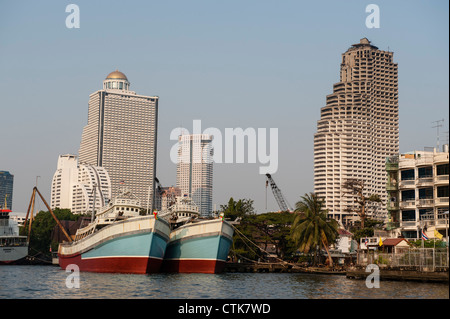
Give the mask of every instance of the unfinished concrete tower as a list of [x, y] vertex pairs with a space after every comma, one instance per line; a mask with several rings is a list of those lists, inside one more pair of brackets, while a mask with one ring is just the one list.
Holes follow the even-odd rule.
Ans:
[[393, 52], [380, 50], [364, 37], [359, 43], [352, 45], [342, 56], [340, 71], [340, 82], [333, 85], [333, 93], [326, 96], [326, 106], [321, 108], [321, 117], [317, 124], [317, 132], [314, 136], [314, 190], [317, 195], [323, 197], [330, 215], [345, 224], [359, 220], [353, 209], [357, 207], [354, 196], [344, 195], [343, 183], [349, 179], [363, 180], [365, 195], [377, 194], [382, 198], [382, 203], [367, 203], [367, 213], [373, 217], [383, 217], [387, 215], [386, 204], [387, 199], [385, 161], [388, 156], [396, 155], [399, 151], [398, 108], [398, 66], [393, 61]]

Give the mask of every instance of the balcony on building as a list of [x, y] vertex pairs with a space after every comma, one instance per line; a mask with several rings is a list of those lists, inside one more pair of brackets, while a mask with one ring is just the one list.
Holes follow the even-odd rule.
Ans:
[[396, 180], [388, 179], [388, 181], [386, 185], [386, 190], [389, 191], [397, 191], [398, 189], [398, 182]]
[[414, 169], [416, 163], [414, 154], [402, 154], [401, 160], [398, 165], [399, 167], [399, 169], [405, 169], [410, 168]]
[[399, 157], [397, 156], [391, 156], [386, 158], [386, 164], [385, 162], [386, 167], [386, 171], [390, 172], [391, 171], [398, 171], [399, 165]]
[[419, 167], [418, 169], [418, 173], [417, 186], [432, 186], [434, 182], [433, 175], [433, 167], [431, 166], [426, 166], [422, 167]]
[[420, 209], [419, 212], [419, 220], [421, 225], [434, 226], [435, 224], [435, 215], [433, 209]]
[[435, 184], [449, 184], [449, 164], [447, 163], [443, 163], [445, 164], [440, 164], [436, 165], [436, 175], [434, 178], [434, 179]]
[[411, 228], [416, 227], [416, 213], [415, 209], [411, 209], [409, 210], [405, 210], [401, 212], [401, 221], [400, 223], [401, 227], [406, 228]]
[[388, 200], [387, 205], [387, 210], [392, 211], [399, 210], [399, 204], [397, 199], [395, 198], [390, 198], [392, 199]]
[[417, 203], [417, 206], [420, 207], [431, 207], [434, 205], [433, 192], [433, 187], [428, 187], [424, 188], [419, 188], [419, 199]]
[[440, 228], [443, 227], [448, 228], [449, 226], [449, 211], [448, 207], [444, 207], [446, 208], [438, 208], [437, 211], [436, 227]]
[[436, 189], [437, 196], [435, 199], [435, 205], [440, 207], [445, 206], [449, 207], [449, 186], [447, 185], [443, 185], [445, 186], [437, 186]]
[[415, 190], [413, 189], [409, 190], [403, 190], [400, 192], [401, 194], [400, 209], [413, 208], [414, 208], [416, 204], [415, 197]]
[[399, 187], [402, 188], [414, 188], [415, 186], [415, 170], [413, 169], [406, 169], [400, 171], [400, 180]]

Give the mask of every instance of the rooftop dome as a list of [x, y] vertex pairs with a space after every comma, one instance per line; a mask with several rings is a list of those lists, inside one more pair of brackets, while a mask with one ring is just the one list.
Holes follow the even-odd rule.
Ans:
[[105, 78], [108, 79], [124, 79], [128, 81], [127, 77], [121, 72], [117, 70], [112, 72]]

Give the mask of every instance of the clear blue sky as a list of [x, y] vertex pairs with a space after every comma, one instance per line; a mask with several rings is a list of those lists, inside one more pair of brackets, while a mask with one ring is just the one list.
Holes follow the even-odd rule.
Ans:
[[[382, 50], [392, 50], [399, 68], [400, 151], [404, 152], [436, 145], [436, 130], [431, 122], [445, 118], [441, 132], [448, 131], [449, 79], [449, 5], [446, 1], [219, 1], [0, 1], [0, 93], [1, 145], [0, 170], [6, 170], [15, 175], [13, 211], [25, 212], [37, 175], [38, 185], [48, 202], [50, 198], [50, 183], [56, 168], [58, 154], [78, 153], [82, 130], [87, 120], [89, 94], [101, 88], [105, 76], [116, 68], [125, 73], [138, 94], [160, 96], [157, 175], [164, 187], [176, 183], [176, 166], [170, 161], [169, 152], [174, 143], [169, 138], [170, 131], [180, 125], [191, 130], [193, 119], [202, 119], [202, 127], [233, 128], [279, 128], [279, 168], [273, 177], [291, 205], [306, 193], [313, 191], [313, 136], [326, 95], [332, 93], [332, 85], [339, 80], [340, 55], [365, 36]], [[254, 199], [257, 212], [265, 212], [265, 176], [259, 175], [258, 164], [216, 164], [214, 170], [214, 204], [225, 204], [230, 197]], [[366, 5], [376, 3], [380, 9], [380, 29], [368, 29], [365, 25]], [[72, 2], [80, 7], [80, 29], [68, 29], [65, 25], [67, 14], [64, 9]], [[279, 209], [269, 188], [268, 197], [268, 210]], [[442, 132], [441, 143], [446, 138]]]

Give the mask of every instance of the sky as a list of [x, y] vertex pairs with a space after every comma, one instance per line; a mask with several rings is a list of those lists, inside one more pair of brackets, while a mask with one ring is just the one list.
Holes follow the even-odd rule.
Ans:
[[[225, 132], [225, 128], [278, 128], [278, 170], [271, 175], [290, 205], [294, 206], [301, 196], [313, 191], [313, 138], [320, 112], [339, 77], [341, 54], [365, 36], [380, 49], [394, 51], [394, 60], [399, 66], [399, 105], [400, 153], [437, 146], [437, 120], [440, 125], [440, 145], [448, 139], [449, 113], [449, 2], [440, 0], [424, 1], [335, 1], [234, 1], [102, 1], [6, 1], [0, 0], [0, 145], [1, 149], [0, 168], [14, 175], [13, 212], [26, 212], [36, 180], [39, 189], [49, 203], [51, 182], [60, 154], [78, 154], [82, 131], [87, 122], [89, 95], [102, 88], [102, 82], [109, 73], [117, 69], [125, 74], [131, 83], [131, 89], [140, 95], [159, 95], [157, 176], [163, 186], [176, 185], [176, 166], [170, 159], [170, 151], [176, 142], [170, 139], [171, 131], [180, 126], [192, 131], [194, 120], [201, 120], [202, 129], [213, 127]], [[213, 203], [218, 208], [230, 199], [252, 199], [257, 212], [275, 211], [279, 208], [269, 187], [266, 194], [265, 177], [258, 170], [262, 164], [258, 163], [223, 163], [214, 165]], [[80, 9], [80, 28], [66, 28], [66, 7], [75, 3]], [[380, 28], [368, 28], [366, 6], [373, 3], [379, 7]], [[41, 201], [36, 208], [46, 210]]]

